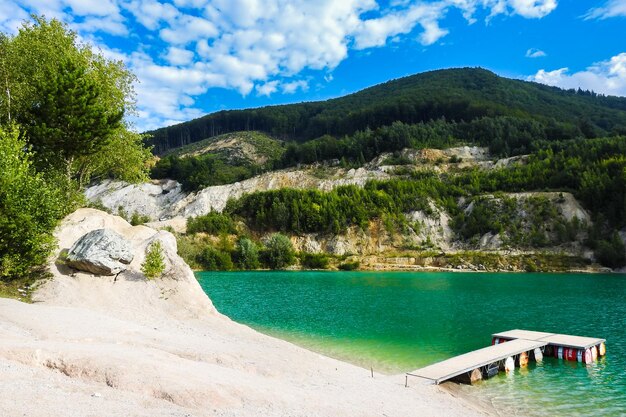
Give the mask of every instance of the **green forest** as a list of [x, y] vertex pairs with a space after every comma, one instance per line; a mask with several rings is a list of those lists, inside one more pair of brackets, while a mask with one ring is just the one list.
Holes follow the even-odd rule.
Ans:
[[[570, 139], [578, 137], [598, 137], [626, 132], [626, 98], [601, 96], [592, 92], [579, 90], [564, 90], [535, 83], [504, 78], [481, 68], [462, 68], [433, 71], [414, 75], [380, 84], [350, 95], [326, 101], [264, 107], [258, 109], [223, 111], [184, 123], [150, 132], [153, 136], [151, 141], [157, 154], [210, 137], [230, 132], [255, 130], [264, 132], [286, 141], [304, 142], [327, 135], [338, 138], [391, 125], [394, 121], [412, 125], [440, 120], [461, 124], [459, 139], [481, 137], [486, 140], [496, 142], [509, 139], [518, 130], [521, 143], [525, 134], [552, 139]], [[508, 143], [509, 151], [514, 152], [521, 145]], [[475, 126], [471, 123], [481, 119], [486, 121]], [[501, 143], [502, 151], [507, 151], [505, 143]]]

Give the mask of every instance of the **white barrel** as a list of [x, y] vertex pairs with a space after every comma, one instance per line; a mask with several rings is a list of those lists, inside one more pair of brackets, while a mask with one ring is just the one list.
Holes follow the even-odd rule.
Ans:
[[505, 361], [505, 370], [506, 372], [510, 372], [514, 371], [515, 367], [515, 362], [513, 358], [514, 357], [508, 357]]
[[540, 348], [536, 348], [534, 349], [534, 353], [535, 361], [538, 362], [542, 362], [543, 360], [543, 354]]

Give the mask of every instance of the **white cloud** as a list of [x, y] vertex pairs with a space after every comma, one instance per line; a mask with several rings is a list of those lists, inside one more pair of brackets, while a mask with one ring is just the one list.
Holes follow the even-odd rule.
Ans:
[[540, 18], [544, 17], [553, 11], [557, 6], [557, 0], [509, 0], [510, 7], [518, 14], [527, 18]]
[[448, 31], [440, 28], [438, 22], [445, 14], [447, 7], [446, 3], [442, 2], [436, 3], [419, 3], [412, 6], [407, 9], [390, 13], [379, 18], [370, 19], [361, 22], [355, 35], [355, 45], [356, 49], [363, 49], [371, 47], [382, 46], [386, 44], [388, 38], [401, 34], [406, 34], [412, 31], [417, 24], [422, 25], [423, 31], [419, 38], [421, 43], [425, 45], [429, 45], [434, 43], [439, 39], [447, 34]]
[[286, 94], [293, 94], [299, 89], [303, 91], [307, 91], [308, 89], [308, 84], [307, 82], [303, 80], [298, 80], [300, 81], [294, 81], [286, 83], [281, 84], [281, 90]]
[[259, 96], [270, 96], [270, 95], [278, 90], [278, 86], [279, 82], [278, 80], [274, 80], [274, 81], [267, 82], [263, 84], [259, 85], [256, 86], [256, 89]]
[[535, 48], [532, 48], [528, 49], [525, 55], [528, 58], [535, 58], [546, 57], [547, 55], [545, 52], [539, 49]]
[[145, 27], [150, 30], [157, 30], [162, 22], [172, 23], [181, 13], [177, 8], [170, 4], [164, 4], [154, 0], [132, 0], [123, 4], [123, 7], [131, 13], [135, 17], [136, 21]]
[[176, 47], [169, 47], [166, 56], [165, 54], [165, 59], [171, 64], [177, 66], [182, 66], [187, 65], [192, 63], [194, 58], [194, 52], [184, 49]]
[[604, 19], [621, 16], [626, 16], [626, 0], [608, 0], [602, 7], [598, 7], [590, 9], [584, 16], [585, 19]]
[[[258, 95], [289, 94], [309, 89], [308, 82], [302, 80], [302, 70], [320, 70], [329, 75], [348, 56], [349, 51], [381, 46], [410, 37], [425, 45], [433, 45], [450, 32], [440, 23], [451, 9], [459, 10], [470, 25], [475, 22], [478, 9], [486, 11], [490, 18], [515, 14], [530, 18], [541, 18], [558, 6], [556, 0], [394, 0], [385, 5], [379, 0], [176, 0], [168, 2], [161, 0], [0, 0], [0, 26], [4, 31], [16, 26], [15, 19], [23, 19], [31, 12], [61, 19], [77, 30], [83, 39], [94, 40], [107, 56], [123, 60], [138, 77], [137, 95], [139, 112], [143, 117], [137, 121], [139, 128], [153, 127], [159, 122], [183, 120], [202, 112], [196, 106], [196, 99], [214, 87], [233, 89], [244, 95], [254, 92]], [[101, 44], [102, 35], [127, 36], [125, 44], [133, 45], [130, 50], [118, 51]]]
[[534, 81], [567, 89], [576, 88], [580, 88], [584, 90], [590, 90], [607, 95], [626, 96], [626, 53], [622, 53], [607, 60], [595, 64], [582, 71], [571, 73], [568, 68], [562, 68], [550, 71], [542, 69], [527, 79]]

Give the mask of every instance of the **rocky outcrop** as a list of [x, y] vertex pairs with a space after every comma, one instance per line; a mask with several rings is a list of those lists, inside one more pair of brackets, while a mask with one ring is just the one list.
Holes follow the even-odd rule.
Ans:
[[102, 206], [112, 213], [118, 214], [121, 210], [129, 216], [135, 213], [146, 216], [155, 221], [172, 215], [171, 210], [176, 204], [187, 196], [178, 182], [171, 180], [162, 180], [139, 184], [130, 184], [118, 181], [107, 180], [88, 188], [85, 193], [88, 200], [96, 206]]
[[[97, 210], [84, 208], [78, 210], [65, 218], [54, 233], [59, 247], [52, 256], [49, 266], [53, 278], [42, 283], [33, 295], [33, 300], [37, 302], [45, 301], [57, 305], [94, 308], [125, 318], [131, 308], [134, 320], [151, 320], [162, 314], [175, 314], [183, 319], [202, 317], [216, 312], [213, 306], [200, 287], [191, 269], [177, 253], [177, 243], [174, 235], [166, 231], [158, 231], [146, 226], [133, 226], [120, 217]], [[95, 280], [93, 273], [71, 269], [63, 260], [67, 257], [62, 255], [75, 245], [82, 237], [100, 229], [112, 231], [122, 237], [129, 245], [132, 259], [124, 271], [115, 276], [100, 276]], [[157, 240], [161, 245], [165, 268], [160, 278], [147, 280], [141, 269], [146, 251]], [[145, 300], [161, 300], [157, 303], [149, 302]]]
[[82, 236], [70, 249], [67, 255], [67, 265], [73, 268], [83, 271], [90, 272], [96, 275], [115, 275], [127, 269], [128, 264], [132, 262], [134, 255], [130, 243], [119, 234], [109, 229], [96, 229]]
[[389, 178], [389, 175], [378, 169], [337, 169], [326, 172], [323, 167], [298, 170], [285, 170], [270, 172], [236, 183], [209, 187], [194, 193], [184, 193], [180, 184], [169, 179], [134, 185], [116, 181], [105, 181], [86, 190], [86, 196], [93, 204], [102, 206], [116, 214], [121, 206], [127, 216], [135, 213], [149, 217], [154, 222], [170, 222], [161, 224], [154, 224], [154, 226], [177, 225], [172, 219], [182, 219], [205, 214], [211, 211], [221, 212], [229, 199], [236, 199], [247, 193], [285, 188], [313, 188], [327, 191], [342, 185], [364, 185], [368, 180]]

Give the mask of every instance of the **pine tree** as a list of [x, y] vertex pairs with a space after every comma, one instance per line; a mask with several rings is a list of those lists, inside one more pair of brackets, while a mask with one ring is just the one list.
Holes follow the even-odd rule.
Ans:
[[73, 176], [72, 166], [75, 159], [82, 156], [92, 155], [104, 148], [114, 132], [121, 127], [123, 112], [110, 113], [105, 101], [101, 100], [102, 89], [93, 78], [87, 76], [87, 67], [66, 59], [59, 66], [58, 70], [50, 74], [48, 78], [39, 84], [40, 100], [34, 101], [28, 112], [25, 125], [32, 145], [39, 158], [44, 158], [48, 161], [59, 159], [64, 163], [68, 178]]

